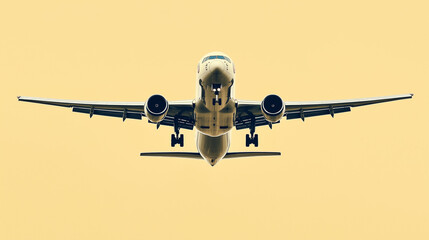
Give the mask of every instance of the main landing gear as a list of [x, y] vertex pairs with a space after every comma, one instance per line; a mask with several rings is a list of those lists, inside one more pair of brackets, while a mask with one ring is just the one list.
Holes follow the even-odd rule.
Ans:
[[250, 144], [254, 144], [255, 147], [258, 147], [258, 134], [251, 134], [253, 135], [246, 134], [246, 147], [249, 147]]
[[179, 144], [181, 148], [182, 147], [184, 146], [184, 135], [179, 133], [180, 128], [178, 126], [177, 119], [175, 119], [174, 126], [174, 128], [175, 134], [171, 134], [171, 147], [175, 147], [176, 144]]
[[251, 121], [250, 131], [250, 135], [248, 134], [246, 134], [246, 147], [248, 147], [251, 145], [249, 144], [254, 144], [255, 147], [258, 147], [258, 134], [255, 134], [255, 120], [253, 117]]
[[184, 135], [182, 134], [181, 133], [179, 137], [179, 134], [171, 134], [171, 147], [173, 147], [177, 144], [179, 144], [181, 148], [182, 147], [184, 146]]

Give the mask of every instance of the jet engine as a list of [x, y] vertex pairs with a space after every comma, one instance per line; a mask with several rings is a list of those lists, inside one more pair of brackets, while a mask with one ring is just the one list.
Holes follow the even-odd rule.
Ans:
[[261, 104], [261, 109], [264, 116], [267, 121], [272, 122], [276, 122], [280, 120], [283, 116], [285, 111], [285, 107], [284, 103], [281, 98], [277, 95], [271, 94], [273, 95], [269, 95], [264, 98]]
[[146, 101], [145, 108], [145, 113], [148, 119], [152, 122], [158, 123], [159, 122], [163, 120], [167, 114], [168, 110], [169, 107], [168, 102], [162, 95], [153, 95]]

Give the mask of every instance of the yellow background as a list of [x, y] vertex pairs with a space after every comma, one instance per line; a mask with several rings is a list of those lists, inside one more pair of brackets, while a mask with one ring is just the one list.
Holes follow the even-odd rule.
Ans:
[[[179, 1], [72, 1], [1, 1], [0, 6], [0, 148], [0, 239], [403, 239], [429, 239], [429, 25], [427, 1], [263, 1], [258, 4], [242, 1], [196, 1], [183, 3]], [[257, 150], [283, 152], [281, 157], [251, 158], [224, 160], [214, 167], [203, 161], [187, 159], [139, 158], [139, 152], [176, 150], [195, 151], [194, 132], [184, 130], [186, 147], [170, 149], [171, 127], [157, 129], [145, 121], [119, 119], [73, 113], [68, 109], [18, 102], [17, 95], [69, 99], [120, 101], [144, 101], [152, 94], [161, 93], [169, 100], [193, 99], [195, 95], [195, 75], [198, 59], [210, 51], [224, 51], [236, 62], [236, 97], [245, 100], [260, 100], [268, 94], [275, 93], [290, 101], [343, 99], [415, 93], [414, 99], [353, 109], [351, 113], [300, 120], [283, 121], [271, 130], [267, 127], [258, 128], [260, 148], [244, 148], [245, 131], [233, 131], [231, 151]]]

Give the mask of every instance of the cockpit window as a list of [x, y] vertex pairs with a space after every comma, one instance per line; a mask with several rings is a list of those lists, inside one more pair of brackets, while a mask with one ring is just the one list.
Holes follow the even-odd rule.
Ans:
[[205, 57], [202, 62], [203, 63], [208, 60], [215, 59], [222, 59], [227, 60], [230, 64], [231, 62], [231, 61], [228, 57], [220, 55], [213, 55], [211, 56]]

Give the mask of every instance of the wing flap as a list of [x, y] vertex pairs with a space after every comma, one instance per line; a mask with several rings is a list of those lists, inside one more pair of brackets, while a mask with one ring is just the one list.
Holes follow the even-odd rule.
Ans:
[[[247, 116], [243, 117], [238, 117], [236, 120], [235, 125], [237, 130], [243, 129], [250, 128], [252, 124], [252, 117], [250, 116]], [[254, 121], [255, 127], [267, 125], [269, 125], [269, 122], [262, 116], [258, 116], [253, 119], [255, 119]], [[276, 124], [280, 122], [274, 122], [276, 123], [272, 123], [272, 124]]]
[[[179, 116], [181, 117], [177, 117], [176, 122], [179, 128], [188, 129], [188, 130], [192, 130], [194, 126], [194, 121], [190, 118], [183, 116]], [[175, 122], [175, 118], [170, 116], [166, 116], [160, 123], [160, 125], [173, 126], [174, 126]]]
[[304, 119], [308, 117], [311, 117], [325, 115], [329, 115], [329, 114], [333, 116], [334, 114], [339, 113], [347, 112], [351, 111], [351, 107], [338, 107], [336, 108], [331, 108], [333, 109], [328, 108], [313, 110], [308, 110], [296, 111], [286, 112], [285, 115], [288, 120], [293, 119]]
[[91, 114], [97, 115], [122, 118], [125, 120], [126, 118], [142, 120], [142, 113], [140, 112], [136, 112], [113, 110], [99, 109], [95, 109], [91, 110], [91, 108], [90, 108], [73, 107], [73, 112], [83, 113], [90, 114], [91, 117], [93, 115]]

